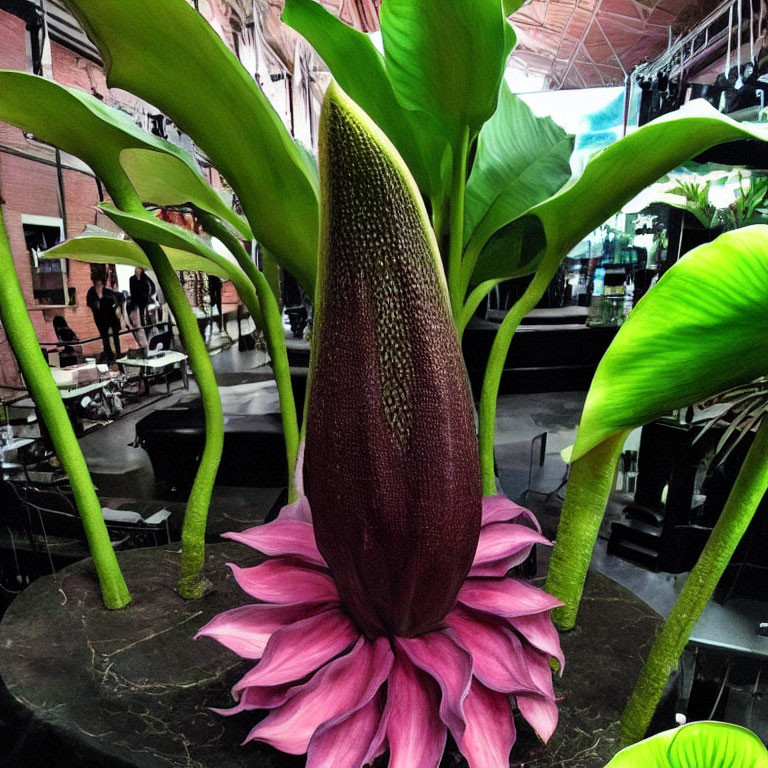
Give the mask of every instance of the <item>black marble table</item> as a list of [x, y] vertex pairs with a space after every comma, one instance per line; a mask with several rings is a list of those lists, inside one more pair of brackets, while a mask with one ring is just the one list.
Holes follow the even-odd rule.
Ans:
[[[286, 756], [261, 743], [238, 746], [254, 723], [254, 712], [225, 718], [209, 711], [207, 707], [230, 706], [229, 688], [251, 665], [210, 640], [192, 641], [193, 634], [216, 613], [249, 600], [236, 586], [224, 563], [257, 564], [259, 554], [231, 542], [208, 546], [207, 569], [214, 590], [199, 601], [185, 602], [174, 591], [179, 555], [171, 547], [120, 552], [120, 562], [135, 601], [124, 611], [106, 612], [101, 606], [90, 559], [33, 583], [11, 604], [0, 626], [0, 676], [6, 685], [0, 697], [0, 765], [16, 768], [94, 768], [167, 768], [174, 765], [189, 768], [300, 768], [305, 759]], [[630, 592], [598, 574], [590, 574], [579, 628], [562, 638], [568, 667], [555, 689], [562, 698], [559, 729], [548, 746], [542, 745], [525, 723], [520, 722], [511, 766], [602, 768], [618, 748], [618, 720], [661, 619]], [[467, 766], [461, 757], [449, 746], [441, 768]]]

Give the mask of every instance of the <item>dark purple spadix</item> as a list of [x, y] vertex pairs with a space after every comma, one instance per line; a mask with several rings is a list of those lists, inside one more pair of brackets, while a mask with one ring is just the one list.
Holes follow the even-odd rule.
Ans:
[[454, 604], [475, 555], [481, 522], [481, 483], [470, 391], [452, 318], [438, 251], [418, 190], [395, 149], [372, 121], [333, 84], [326, 94], [321, 121], [320, 174], [322, 194], [321, 239], [304, 471], [306, 492], [312, 512], [318, 548], [329, 565], [344, 605], [366, 634], [410, 637], [436, 629]]

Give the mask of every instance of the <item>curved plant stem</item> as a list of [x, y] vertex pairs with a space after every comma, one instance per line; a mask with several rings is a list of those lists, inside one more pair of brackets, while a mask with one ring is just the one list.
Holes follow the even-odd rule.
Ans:
[[481, 283], [474, 288], [467, 298], [458, 321], [458, 328], [459, 338], [461, 339], [467, 326], [481, 302], [483, 301], [493, 288], [503, 281], [499, 279], [492, 279]]
[[479, 444], [484, 496], [496, 493], [496, 481], [494, 469], [494, 447], [496, 408], [499, 388], [506, 359], [512, 339], [523, 317], [534, 308], [543, 295], [561, 260], [545, 256], [527, 289], [507, 314], [498, 330], [490, 352], [483, 383], [479, 409]]
[[293, 482], [293, 478], [298, 450], [299, 436], [296, 407], [292, 389], [290, 371], [285, 342], [285, 335], [278, 303], [265, 277], [251, 260], [236, 236], [211, 214], [200, 212], [198, 217], [203, 227], [207, 232], [221, 241], [233, 255], [255, 288], [262, 312], [262, 321], [279, 396], [282, 423], [285, 441], [289, 481], [289, 500], [294, 501], [296, 496]]
[[450, 205], [450, 232], [447, 277], [451, 306], [454, 318], [457, 324], [464, 304], [464, 290], [462, 278], [462, 263], [467, 157], [469, 148], [469, 128], [465, 126], [463, 130], [457, 155], [454, 160]]
[[27, 386], [42, 416], [60, 461], [68, 477], [82, 521], [99, 582], [105, 606], [110, 609], [121, 609], [132, 600], [119, 567], [103, 518], [101, 504], [96, 494], [87, 466], [59, 392], [41, 351], [32, 322], [29, 318], [4, 227], [3, 219], [0, 213], [0, 320], [23, 372]]
[[186, 506], [182, 529], [181, 575], [178, 584], [179, 594], [186, 599], [195, 599], [203, 595], [209, 586], [202, 574], [205, 556], [205, 535], [209, 508], [223, 449], [224, 433], [222, 404], [212, 364], [197, 322], [178, 278], [161, 247], [153, 243], [139, 242], [148, 257], [178, 326], [202, 399], [205, 428], [205, 443], [200, 461]]
[[[205, 556], [205, 534], [209, 507], [223, 448], [224, 433], [222, 404], [212, 364], [197, 322], [177, 275], [160, 246], [144, 241], [137, 241], [149, 260], [157, 277], [166, 300], [174, 316], [202, 398], [205, 427], [205, 443], [200, 462], [186, 506], [182, 530], [181, 575], [178, 584], [179, 594], [186, 599], [195, 599], [207, 592], [208, 584], [202, 575]], [[135, 192], [127, 185], [110, 184], [108, 189], [116, 205], [127, 213], [144, 213], [144, 208]]]
[[[471, 282], [471, 278], [474, 271], [481, 252], [482, 248], [478, 247], [475, 239], [471, 237], [464, 250], [462, 262], [461, 273], [462, 289], [465, 294], [469, 287]], [[500, 279], [498, 282], [502, 282]]]
[[275, 258], [263, 247], [261, 251], [263, 274], [278, 305], [279, 310], [282, 311], [282, 303], [280, 281], [280, 266]]
[[738, 544], [744, 534], [768, 488], [768, 419], [764, 418], [755, 436], [723, 510], [699, 558], [655, 641], [635, 688], [621, 719], [622, 734], [625, 742], [632, 743], [643, 738], [652, 718], [670, 674], [677, 664], [694, 627], [716, 587]]
[[617, 463], [626, 438], [627, 432], [622, 432], [609, 438], [572, 464], [545, 587], [546, 591], [563, 601], [565, 605], [554, 610], [552, 615], [555, 625], [562, 630], [571, 630], [574, 625], [588, 569], [608, 499], [614, 484]]

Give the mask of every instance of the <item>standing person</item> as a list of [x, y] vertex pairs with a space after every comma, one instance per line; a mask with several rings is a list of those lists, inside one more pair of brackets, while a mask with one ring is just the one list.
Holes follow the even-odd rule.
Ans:
[[222, 307], [222, 281], [218, 276], [212, 275], [208, 275], [208, 283], [210, 303], [212, 308], [215, 306], [218, 310], [219, 318], [220, 334], [225, 334], [225, 328]]
[[147, 325], [147, 308], [155, 291], [155, 287], [154, 283], [143, 268], [137, 267], [134, 274], [130, 279], [129, 284], [131, 298], [139, 311], [140, 319], [142, 325]]
[[[104, 349], [104, 356], [107, 360], [111, 360], [121, 355], [119, 335], [121, 326], [116, 312], [118, 305], [115, 293], [105, 286], [102, 277], [92, 277], [93, 286], [87, 291], [86, 302], [93, 314], [94, 320], [102, 340]], [[115, 355], [113, 355], [108, 334], [111, 329], [113, 333], [115, 348]]]
[[132, 331], [132, 335], [143, 351], [144, 349], [145, 357], [149, 347], [147, 336], [143, 327], [140, 321], [139, 313], [139, 309], [129, 294], [123, 293], [122, 309], [124, 321], [127, 328]]

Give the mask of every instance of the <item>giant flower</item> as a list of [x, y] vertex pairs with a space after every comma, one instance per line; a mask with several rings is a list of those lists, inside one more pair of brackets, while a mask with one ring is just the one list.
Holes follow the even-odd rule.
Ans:
[[298, 500], [284, 508], [275, 522], [228, 536], [271, 557], [253, 568], [232, 567], [237, 584], [258, 603], [226, 611], [200, 630], [245, 658], [259, 661], [232, 689], [237, 705], [227, 713], [272, 709], [247, 735], [293, 755], [307, 753], [307, 765], [316, 768], [358, 768], [388, 750], [390, 768], [432, 768], [440, 762], [448, 731], [473, 768], [506, 767], [515, 738], [514, 705], [545, 741], [558, 723], [549, 660], [564, 661], [548, 612], [560, 603], [547, 593], [505, 574], [526, 559], [534, 543], [547, 544], [530, 512], [499, 495], [482, 499], [472, 403], [435, 240], [416, 186], [391, 143], [339, 89], [332, 85], [325, 97], [321, 127], [322, 232], [305, 445], [296, 472]]

